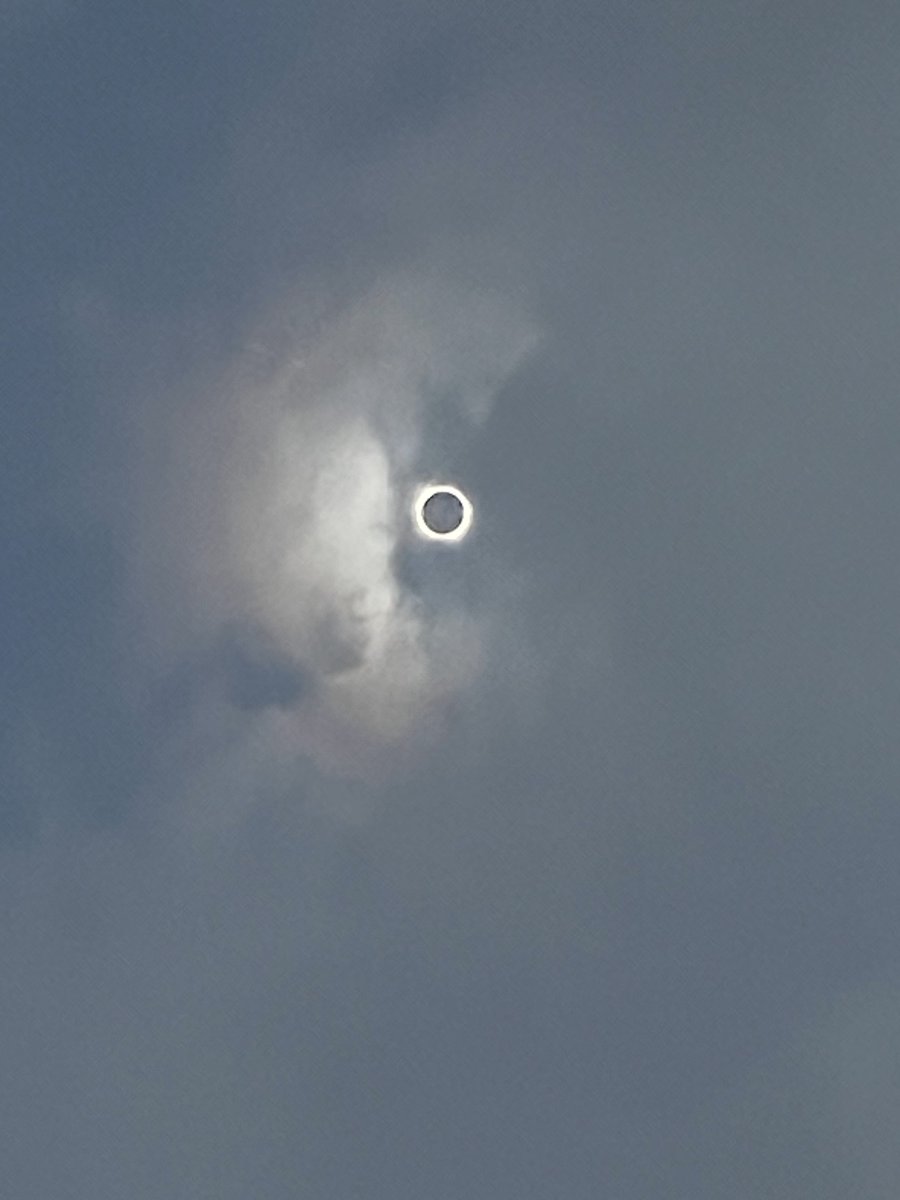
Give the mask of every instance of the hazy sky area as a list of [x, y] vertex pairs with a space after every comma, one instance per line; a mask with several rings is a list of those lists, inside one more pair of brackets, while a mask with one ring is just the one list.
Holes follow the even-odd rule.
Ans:
[[[558, 0], [553, 4], [420, 0], [185, 0], [138, 5], [0, 0], [2, 318], [0, 476], [0, 1196], [22, 1200], [897, 1200], [900, 1180], [900, 8], [887, 0]], [[456, 483], [476, 505], [472, 534], [450, 546], [415, 537], [411, 500], [426, 482]]]

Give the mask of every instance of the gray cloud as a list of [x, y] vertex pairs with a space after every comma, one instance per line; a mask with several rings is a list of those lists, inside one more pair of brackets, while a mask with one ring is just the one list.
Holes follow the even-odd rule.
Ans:
[[[17, 551], [3, 609], [4, 831], [0, 930], [5, 1182], [19, 1196], [407, 1197], [880, 1197], [896, 1191], [895, 1100], [897, 938], [896, 403], [896, 15], [884, 5], [698, 3], [510, 10], [501, 5], [332, 7], [261, 6], [249, 21], [196, 5], [129, 35], [143, 56], [119, 64], [133, 108], [45, 99], [85, 170], [51, 171], [46, 148], [33, 152], [53, 186], [30, 191], [21, 241], [64, 278], [56, 328], [37, 298], [16, 318], [0, 517]], [[440, 553], [405, 537], [407, 489], [446, 470], [473, 494], [479, 525], [460, 553]]]

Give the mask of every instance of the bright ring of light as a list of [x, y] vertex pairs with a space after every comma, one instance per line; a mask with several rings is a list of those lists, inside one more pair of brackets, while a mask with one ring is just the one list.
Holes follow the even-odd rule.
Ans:
[[[455, 486], [447, 484], [426, 484], [418, 490], [413, 505], [413, 516], [416, 529], [420, 536], [429, 540], [450, 541], [461, 541], [470, 530], [473, 520], [473, 506], [469, 499]], [[462, 517], [459, 525], [453, 530], [443, 533], [431, 529], [425, 522], [424, 508], [430, 498], [441, 493], [449, 494], [458, 500], [462, 508]]]

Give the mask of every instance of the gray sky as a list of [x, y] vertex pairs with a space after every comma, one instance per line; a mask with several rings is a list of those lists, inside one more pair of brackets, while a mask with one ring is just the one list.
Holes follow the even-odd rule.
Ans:
[[[160, 4], [139, 9], [68, 2], [0, 7], [4, 290], [0, 798], [0, 1177], [15, 1200], [347, 1200], [720, 1200], [891, 1200], [900, 1190], [899, 484], [900, 16], [889, 3], [670, 0], [541, 6], [485, 3]], [[453, 548], [415, 540], [408, 506], [417, 483], [456, 481], [477, 505], [473, 535]]]

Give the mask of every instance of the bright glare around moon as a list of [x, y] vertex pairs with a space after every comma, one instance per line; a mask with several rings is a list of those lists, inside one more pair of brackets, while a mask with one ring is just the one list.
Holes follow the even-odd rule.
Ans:
[[414, 522], [419, 535], [430, 540], [458, 541], [465, 537], [471, 528], [473, 517], [473, 507], [470, 501], [458, 488], [448, 484], [429, 484], [419, 489], [413, 505]]

